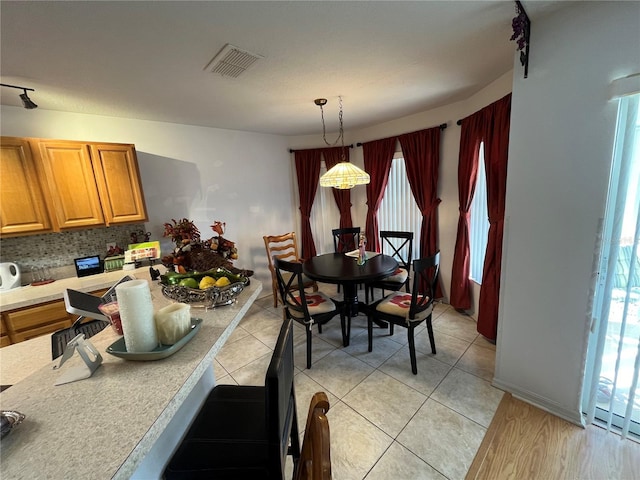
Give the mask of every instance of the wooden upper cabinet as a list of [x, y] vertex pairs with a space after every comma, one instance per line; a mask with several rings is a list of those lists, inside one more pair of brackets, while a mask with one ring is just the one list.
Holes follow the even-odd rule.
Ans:
[[53, 231], [53, 226], [50, 220], [44, 201], [45, 197], [29, 142], [25, 139], [13, 137], [3, 137], [0, 152], [0, 236], [22, 235], [30, 233], [44, 233]]
[[133, 145], [121, 144], [91, 144], [90, 149], [96, 179], [107, 225], [137, 222], [143, 222], [147, 220], [146, 208], [144, 200], [135, 149]]
[[82, 227], [99, 226], [105, 224], [91, 158], [89, 145], [77, 142], [55, 141], [33, 139], [31, 144], [38, 146], [44, 174], [51, 194], [50, 203], [60, 229]]

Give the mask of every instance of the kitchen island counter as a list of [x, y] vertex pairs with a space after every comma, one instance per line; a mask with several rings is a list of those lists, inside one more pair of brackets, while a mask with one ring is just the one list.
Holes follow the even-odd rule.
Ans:
[[[103, 363], [90, 378], [63, 385], [53, 386], [60, 374], [81, 361], [77, 354], [58, 371], [51, 368], [59, 362], [52, 362], [0, 394], [0, 404], [3, 410], [16, 410], [26, 415], [26, 419], [2, 440], [2, 455], [0, 461], [0, 477], [9, 479], [130, 478], [159, 478], [164, 466], [206, 395], [215, 383], [212, 364], [214, 357], [262, 290], [260, 282], [252, 280], [234, 304], [209, 310], [192, 308], [192, 317], [203, 318], [201, 329], [183, 348], [167, 358], [155, 361], [129, 361], [106, 354], [105, 349], [119, 338], [110, 327], [90, 339], [103, 358]], [[155, 311], [168, 303], [155, 282], [150, 282]]]

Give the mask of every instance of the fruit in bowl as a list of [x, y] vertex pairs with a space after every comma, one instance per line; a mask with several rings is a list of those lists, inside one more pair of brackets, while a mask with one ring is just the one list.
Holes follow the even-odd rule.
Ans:
[[225, 268], [218, 268], [203, 272], [193, 272], [182, 274], [169, 271], [160, 276], [163, 295], [173, 300], [184, 303], [201, 303], [208, 307], [230, 304], [249, 282], [249, 278], [233, 273]]

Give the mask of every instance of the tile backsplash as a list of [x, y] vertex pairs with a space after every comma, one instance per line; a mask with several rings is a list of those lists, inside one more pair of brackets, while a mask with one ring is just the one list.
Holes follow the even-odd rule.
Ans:
[[115, 243], [124, 250], [132, 241], [132, 233], [138, 234], [140, 242], [144, 241], [141, 234], [146, 232], [144, 223], [96, 228], [21, 237], [0, 238], [0, 262], [14, 262], [19, 265], [22, 273], [22, 284], [31, 283], [30, 272], [32, 267], [47, 267], [53, 279], [76, 276], [73, 259], [93, 255], [99, 255], [104, 258], [107, 251], [107, 244]]

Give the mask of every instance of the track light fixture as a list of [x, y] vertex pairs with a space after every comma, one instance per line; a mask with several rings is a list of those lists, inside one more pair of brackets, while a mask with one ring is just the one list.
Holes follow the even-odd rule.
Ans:
[[5, 87], [13, 88], [23, 90], [23, 93], [19, 95], [23, 103], [24, 109], [34, 109], [39, 106], [33, 102], [28, 96], [27, 91], [35, 91], [34, 89], [30, 88], [0, 83], [0, 86]]

